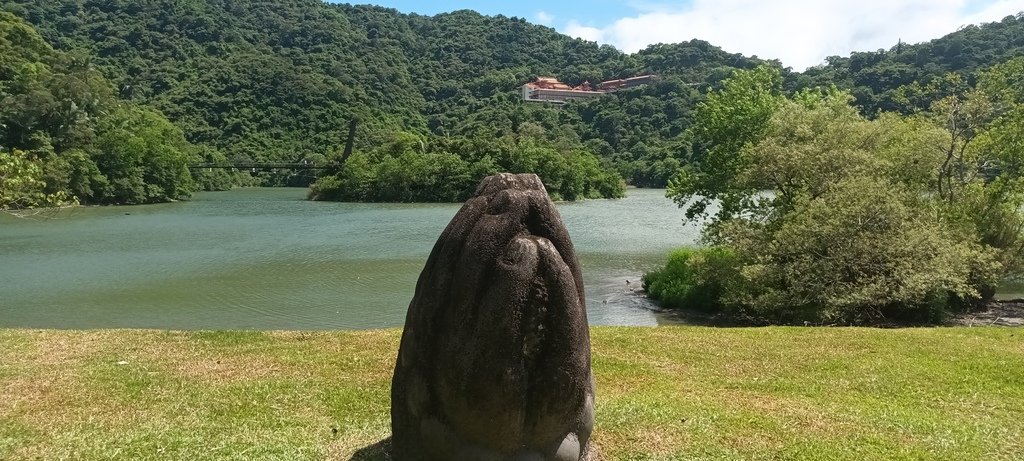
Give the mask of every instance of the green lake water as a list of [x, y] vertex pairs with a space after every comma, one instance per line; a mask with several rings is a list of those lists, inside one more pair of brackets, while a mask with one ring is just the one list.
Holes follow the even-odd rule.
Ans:
[[[451, 204], [355, 204], [304, 201], [306, 189], [243, 189], [226, 192], [199, 193], [189, 202], [133, 207], [94, 207], [65, 210], [43, 219], [22, 219], [0, 214], [0, 327], [31, 328], [290, 329], [357, 329], [401, 326], [419, 274], [434, 243], [460, 205]], [[654, 325], [671, 320], [651, 310], [649, 301], [630, 290], [640, 288], [639, 275], [661, 263], [672, 248], [694, 243], [699, 228], [682, 224], [683, 212], [664, 196], [664, 190], [631, 189], [625, 199], [565, 203], [558, 206], [582, 263], [591, 325]]]

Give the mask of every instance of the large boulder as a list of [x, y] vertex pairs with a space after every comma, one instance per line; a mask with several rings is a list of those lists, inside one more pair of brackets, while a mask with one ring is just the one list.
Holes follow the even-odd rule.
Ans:
[[590, 364], [590, 345], [581, 272], [568, 234], [539, 177], [531, 174], [500, 174], [483, 179], [474, 197], [467, 201], [440, 236], [417, 283], [415, 295], [409, 307], [392, 385], [393, 459], [401, 461], [579, 461], [585, 459], [594, 420], [594, 387]]

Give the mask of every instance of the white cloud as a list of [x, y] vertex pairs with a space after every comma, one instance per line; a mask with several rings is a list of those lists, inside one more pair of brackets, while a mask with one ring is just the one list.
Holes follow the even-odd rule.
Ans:
[[845, 56], [854, 51], [868, 51], [890, 47], [900, 40], [906, 43], [915, 43], [940, 37], [965, 25], [994, 21], [1024, 10], [1022, 0], [992, 0], [984, 2], [964, 0], [865, 0], [855, 1], [817, 0], [694, 0], [690, 2], [631, 2], [637, 13], [602, 27], [585, 26], [570, 20], [562, 30], [566, 34], [588, 40], [611, 44], [627, 52], [634, 52], [654, 43], [675, 43], [695, 38], [705, 40], [726, 50], [770, 59], [774, 58], [798, 70], [821, 63], [829, 55]]
[[590, 41], [601, 42], [605, 42], [605, 31], [596, 27], [584, 26], [574, 20], [570, 20], [563, 30], [563, 33], [575, 37]]
[[541, 10], [535, 14], [535, 19], [538, 24], [545, 25], [550, 25], [554, 22], [555, 16], [545, 11]]

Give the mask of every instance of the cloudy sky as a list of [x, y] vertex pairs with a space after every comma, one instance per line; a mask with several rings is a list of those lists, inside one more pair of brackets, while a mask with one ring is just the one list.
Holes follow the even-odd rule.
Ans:
[[456, 1], [376, 0], [370, 2], [404, 11], [430, 15], [460, 9], [471, 9], [486, 14], [524, 17], [532, 22], [549, 26], [569, 35], [612, 45], [626, 52], [633, 52], [655, 43], [671, 43], [697, 38], [711, 42], [727, 51], [778, 59], [797, 70], [822, 63], [825, 57], [892, 47], [899, 41], [915, 43], [940, 37], [966, 25], [995, 21], [1024, 10], [1024, 0], [670, 0], [626, 0], [616, 1], [594, 0], [587, 2], [543, 1], [521, 2], [473, 0]]

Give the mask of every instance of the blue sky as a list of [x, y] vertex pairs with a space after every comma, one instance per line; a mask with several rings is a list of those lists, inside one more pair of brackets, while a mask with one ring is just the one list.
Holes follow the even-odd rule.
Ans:
[[548, 25], [568, 35], [615, 46], [625, 52], [634, 52], [654, 43], [672, 43], [698, 38], [722, 47], [727, 51], [778, 59], [797, 70], [822, 63], [828, 55], [847, 55], [853, 51], [868, 51], [890, 47], [898, 42], [915, 43], [940, 37], [966, 25], [995, 21], [1024, 10], [1024, 0], [627, 0], [616, 1], [596, 0], [587, 2], [529, 1], [505, 2], [478, 0], [454, 1], [369, 0], [366, 2], [410, 12], [430, 15], [461, 9], [471, 9], [489, 15], [519, 16], [537, 24]]
[[[443, 1], [379, 0], [365, 2], [397, 9], [407, 13], [412, 12], [429, 15], [463, 9], [469, 9], [490, 15], [502, 14], [506, 16], [517, 16], [538, 23], [538, 12], [543, 11], [557, 19], [575, 19], [580, 22], [595, 24], [606, 24], [637, 11], [630, 2], [598, 0], [583, 4], [571, 2], [531, 2], [487, 1], [483, 0], [473, 1]], [[345, 0], [352, 3], [363, 3], [355, 0]]]

